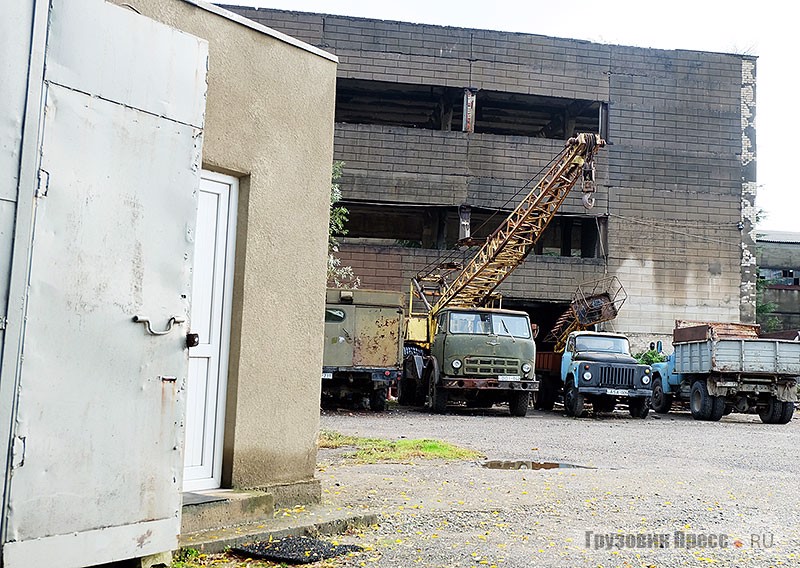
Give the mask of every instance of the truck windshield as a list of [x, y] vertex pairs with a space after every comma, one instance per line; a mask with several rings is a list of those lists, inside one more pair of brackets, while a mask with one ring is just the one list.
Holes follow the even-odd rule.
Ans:
[[576, 348], [578, 352], [604, 352], [630, 354], [629, 345], [627, 338], [603, 336], [578, 336], [576, 339]]
[[489, 335], [490, 333], [527, 339], [531, 337], [531, 331], [528, 319], [523, 316], [519, 316], [507, 314], [474, 313], [450, 312], [449, 333]]

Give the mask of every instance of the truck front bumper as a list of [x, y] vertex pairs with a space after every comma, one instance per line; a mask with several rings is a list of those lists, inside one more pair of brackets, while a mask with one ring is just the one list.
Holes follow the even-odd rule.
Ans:
[[536, 379], [502, 380], [497, 378], [453, 378], [445, 377], [440, 380], [440, 386], [449, 389], [484, 390], [526, 390], [532, 392], [539, 391], [539, 381]]
[[652, 390], [643, 388], [630, 388], [598, 387], [582, 386], [578, 388], [578, 392], [582, 394], [620, 396], [631, 398], [644, 397], [652, 397]]
[[366, 382], [372, 382], [372, 388], [376, 389], [381, 388], [394, 387], [400, 376], [400, 371], [396, 370], [357, 368], [349, 368], [323, 367], [322, 378], [324, 388], [327, 385], [346, 385], [363, 384]]

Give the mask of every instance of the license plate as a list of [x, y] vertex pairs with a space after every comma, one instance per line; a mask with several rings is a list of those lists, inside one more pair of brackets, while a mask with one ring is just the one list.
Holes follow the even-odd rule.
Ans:
[[322, 374], [322, 378], [323, 380], [328, 379], [332, 379], [333, 375], [333, 373], [331, 372], [323, 372]]
[[501, 375], [497, 378], [502, 381], [520, 381], [521, 379], [522, 378], [518, 375]]
[[627, 396], [630, 392], [626, 389], [606, 389], [606, 394], [610, 395], [623, 396]]

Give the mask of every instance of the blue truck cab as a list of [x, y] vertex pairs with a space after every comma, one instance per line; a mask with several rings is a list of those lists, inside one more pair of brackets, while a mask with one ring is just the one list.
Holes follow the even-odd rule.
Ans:
[[582, 331], [569, 334], [561, 362], [561, 377], [564, 383], [564, 406], [568, 416], [582, 416], [586, 402], [590, 403], [595, 411], [612, 411], [619, 400], [627, 402], [632, 417], [644, 418], [648, 415], [652, 389], [651, 366], [641, 364], [631, 355], [628, 339], [623, 335], [614, 333]]

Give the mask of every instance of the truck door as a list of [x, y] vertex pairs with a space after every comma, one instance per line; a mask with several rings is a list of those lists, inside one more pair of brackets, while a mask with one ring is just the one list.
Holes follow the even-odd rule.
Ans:
[[353, 365], [354, 342], [356, 333], [356, 326], [355, 310], [354, 305], [326, 304], [325, 315], [323, 366], [328, 367], [344, 367]]
[[366, 305], [356, 306], [355, 311], [356, 320], [353, 359], [353, 365], [358, 367], [377, 368], [395, 367], [399, 366], [398, 351], [398, 344], [401, 340], [402, 322], [402, 311], [395, 307]]
[[[31, 215], [28, 234], [18, 224], [14, 242], [15, 260], [11, 276], [12, 298], [23, 298], [21, 311], [8, 313], [18, 333], [14, 344], [7, 334], [2, 370], [3, 392], [13, 383], [14, 400], [3, 400], [3, 408], [13, 408], [10, 459], [6, 469], [2, 542], [3, 568], [44, 566], [79, 567], [150, 555], [176, 548], [180, 524], [184, 399], [188, 363], [186, 336], [190, 303], [193, 239], [206, 87], [207, 43], [102, 0], [35, 0], [34, 24], [23, 28], [42, 44], [33, 46], [30, 79], [40, 92], [43, 105], [27, 112], [24, 145], [33, 147], [36, 187], [20, 187], [20, 218]], [[44, 52], [37, 68], [35, 54]]]

